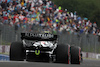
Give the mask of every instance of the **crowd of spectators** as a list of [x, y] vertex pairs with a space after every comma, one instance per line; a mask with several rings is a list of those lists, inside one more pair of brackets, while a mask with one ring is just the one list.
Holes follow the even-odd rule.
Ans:
[[79, 34], [83, 33], [88, 34], [88, 33], [96, 35], [99, 35], [100, 33], [98, 32], [100, 32], [98, 28], [97, 29], [97, 25], [96, 22], [92, 23], [91, 22], [91, 21], [86, 18], [82, 18], [78, 16], [76, 11], [74, 12], [68, 12], [68, 10], [66, 9], [62, 9], [61, 5], [60, 5], [57, 7], [52, 1], [46, 0], [0, 0], [0, 24], [12, 26], [16, 25], [19, 29], [19, 27], [26, 28], [28, 24], [29, 25], [31, 26], [31, 27], [35, 25], [37, 25], [48, 28], [45, 30], [51, 31], [52, 29], [55, 34], [58, 31], [60, 34], [64, 30], [68, 32], [69, 32], [69, 34], [73, 33], [75, 34], [79, 33]]

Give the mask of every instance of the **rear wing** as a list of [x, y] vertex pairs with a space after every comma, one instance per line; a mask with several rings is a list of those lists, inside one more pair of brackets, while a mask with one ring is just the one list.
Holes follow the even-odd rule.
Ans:
[[31, 40], [44, 41], [52, 41], [57, 40], [58, 36], [57, 35], [49, 34], [38, 34], [26, 33], [21, 33], [21, 39], [24, 40], [22, 39]]

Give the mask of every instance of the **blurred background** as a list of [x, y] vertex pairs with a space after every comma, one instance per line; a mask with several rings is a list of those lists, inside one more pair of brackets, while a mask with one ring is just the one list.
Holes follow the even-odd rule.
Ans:
[[98, 0], [83, 0], [85, 1], [77, 0], [0, 0], [0, 53], [6, 53], [6, 51], [8, 55], [9, 51], [9, 48], [11, 43], [15, 41], [21, 41], [20, 37], [21, 32], [25, 32], [40, 33], [48, 32], [50, 33], [59, 35], [59, 43], [65, 43], [71, 45], [80, 46], [83, 52], [89, 52], [96, 53], [100, 53], [100, 27], [99, 29], [100, 23], [99, 24], [100, 20], [99, 21], [100, 14], [100, 9], [99, 5], [100, 1]]

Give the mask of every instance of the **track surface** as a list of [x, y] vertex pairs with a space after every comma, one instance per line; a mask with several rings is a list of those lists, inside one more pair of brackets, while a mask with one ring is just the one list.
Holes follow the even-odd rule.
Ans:
[[100, 67], [100, 60], [88, 60], [84, 59], [84, 61], [79, 65], [65, 64], [52, 63], [48, 63], [36, 62], [30, 62], [22, 61], [24, 62], [18, 61], [17, 62], [15, 61], [11, 62], [13, 61], [8, 62], [10, 61], [0, 61], [0, 67]]

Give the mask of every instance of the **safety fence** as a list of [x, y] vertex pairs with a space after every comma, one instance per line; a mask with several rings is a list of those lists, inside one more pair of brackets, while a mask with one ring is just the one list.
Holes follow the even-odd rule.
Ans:
[[[83, 34], [85, 33], [79, 34], [78, 32], [76, 33], [70, 33], [65, 30], [59, 33], [57, 30], [57, 33], [59, 36], [58, 40], [59, 39], [58, 43], [59, 41], [59, 44], [63, 43], [71, 45], [80, 46], [82, 49], [82, 51], [87, 52], [100, 53], [100, 47], [99, 36], [91, 34]], [[17, 30], [15, 30], [15, 26], [4, 25], [0, 25], [0, 45], [10, 45], [12, 42], [17, 41], [21, 41], [21, 40], [20, 36], [21, 37], [20, 33], [23, 32], [30, 32], [30, 27], [28, 24], [26, 28], [21, 28], [21, 27]], [[40, 33], [43, 31], [43, 27], [42, 27], [38, 25], [33, 25], [32, 30], [32, 32], [37, 33], [37, 32]]]

